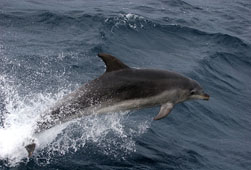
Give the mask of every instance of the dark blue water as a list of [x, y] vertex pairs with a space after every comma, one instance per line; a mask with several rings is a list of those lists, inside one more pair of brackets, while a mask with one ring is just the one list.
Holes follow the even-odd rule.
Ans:
[[[165, 169], [186, 170], [191, 169], [214, 170], [218, 169], [231, 170], [246, 170], [251, 169], [251, 20], [251, 2], [247, 0], [209, 0], [205, 1], [195, 0], [142, 0], [136, 1], [122, 0], [116, 1], [46, 0], [42, 1], [34, 0], [0, 0], [0, 139], [0, 169], [159, 169]], [[178, 72], [197, 80], [211, 97], [210, 101], [192, 101], [177, 105], [170, 115], [165, 119], [157, 121], [151, 120], [160, 111], [158, 107], [129, 112], [87, 117], [71, 123], [60, 130], [56, 128], [49, 131], [36, 140], [40, 145], [31, 159], [27, 159], [25, 149], [21, 146], [25, 138], [32, 136], [31, 131], [35, 118], [64, 96], [84, 83], [97, 77], [105, 71], [105, 65], [97, 56], [98, 52], [109, 53], [117, 57], [130, 66], [138, 68], [146, 68], [167, 69]]]

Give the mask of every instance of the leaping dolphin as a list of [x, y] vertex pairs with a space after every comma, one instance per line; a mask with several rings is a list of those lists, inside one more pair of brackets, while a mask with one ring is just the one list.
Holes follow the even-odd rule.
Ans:
[[[74, 119], [80, 117], [94, 113], [102, 113], [136, 109], [161, 105], [160, 111], [154, 118], [155, 121], [166, 117], [177, 103], [192, 99], [198, 99], [209, 100], [209, 95], [203, 92], [202, 88], [196, 81], [177, 73], [165, 70], [145, 69], [141, 69], [131, 68], [119, 60], [115, 57], [108, 54], [101, 53], [97, 55], [103, 60], [106, 65], [106, 72], [99, 77], [87, 83], [72, 93], [68, 95], [54, 107], [45, 113], [39, 122], [37, 122], [37, 126], [35, 133], [41, 132], [54, 126]], [[24, 147], [27, 149], [29, 158], [31, 156], [37, 144], [33, 143]]]

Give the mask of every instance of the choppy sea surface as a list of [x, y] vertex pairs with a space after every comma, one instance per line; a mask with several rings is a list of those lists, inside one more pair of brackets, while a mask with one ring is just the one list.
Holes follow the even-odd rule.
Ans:
[[[42, 1], [34, 0], [0, 0], [0, 169], [42, 169], [60, 170], [65, 169], [151, 169], [186, 170], [190, 169], [199, 170], [247, 170], [251, 169], [251, 1], [245, 0], [122, 0], [115, 1], [111, 0], [102, 1], [92, 0], [46, 0]], [[37, 137], [38, 147], [32, 157], [28, 160], [24, 144], [26, 140], [33, 136], [32, 132], [39, 115], [52, 106], [64, 96], [85, 83], [101, 75], [105, 69], [105, 65], [97, 56], [98, 52], [109, 53], [117, 57], [131, 67], [146, 68], [166, 69], [178, 72], [197, 80], [211, 97], [209, 101], [191, 101], [177, 105], [170, 115], [166, 118], [158, 121], [153, 121], [153, 117], [158, 113], [159, 107], [149, 108], [141, 110], [84, 117], [46, 131]]]

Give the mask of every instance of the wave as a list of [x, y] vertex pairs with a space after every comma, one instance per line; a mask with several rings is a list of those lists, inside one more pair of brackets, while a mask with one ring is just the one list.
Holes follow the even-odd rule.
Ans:
[[[203, 119], [207, 119], [212, 123], [213, 123], [218, 132], [222, 132], [222, 135], [227, 136], [233, 132], [230, 130], [237, 129], [244, 129], [249, 130], [248, 124], [245, 119], [248, 117], [249, 107], [247, 107], [247, 100], [251, 94], [249, 89], [250, 79], [251, 69], [250, 71], [251, 62], [251, 58], [247, 55], [245, 53], [235, 54], [223, 52], [218, 52], [205, 58], [201, 60], [198, 66], [191, 74], [191, 76], [200, 82], [206, 88], [205, 90], [210, 94], [211, 98], [210, 102], [210, 106], [206, 108], [204, 105], [200, 104], [197, 106], [203, 110]], [[196, 111], [196, 108], [193, 110]]]
[[[226, 45], [233, 48], [248, 47], [249, 45], [239, 38], [231, 35], [219, 33], [209, 33], [193, 28], [176, 24], [174, 25], [170, 25], [162, 23], [160, 24], [158, 20], [152, 21], [145, 17], [136, 14], [130, 13], [122, 13], [118, 15], [110, 15], [105, 16], [100, 14], [86, 14], [81, 11], [73, 11], [66, 13], [55, 13], [47, 11], [38, 11], [40, 12], [24, 13], [18, 13], [18, 15], [11, 13], [0, 13], [0, 19], [4, 24], [1, 26], [9, 26], [13, 27], [28, 26], [32, 27], [37, 25], [39, 26], [48, 25], [56, 27], [62, 27], [63, 30], [65, 28], [61, 26], [71, 26], [75, 25], [80, 28], [85, 27], [91, 27], [95, 26], [100, 28], [100, 30], [104, 28], [103, 32], [109, 31], [114, 32], [117, 28], [117, 30], [126, 29], [138, 31], [138, 32], [146, 30], [152, 29], [175, 34], [178, 36], [186, 35], [187, 36], [196, 36], [203, 37], [207, 39], [215, 41], [218, 45]], [[5, 23], [9, 23], [9, 25]]]
[[211, 82], [217, 85], [217, 84], [221, 86], [221, 90], [224, 87], [227, 91], [232, 93], [237, 94], [239, 90], [243, 89], [243, 85], [244, 87], [246, 85], [245, 81], [246, 81], [251, 72], [249, 68], [250, 68], [251, 64], [251, 58], [247, 56], [246, 57], [243, 53], [235, 54], [222, 52], [218, 52], [206, 58], [204, 58], [201, 62], [200, 69], [200, 73], [204, 76], [211, 79], [215, 79], [215, 81]]

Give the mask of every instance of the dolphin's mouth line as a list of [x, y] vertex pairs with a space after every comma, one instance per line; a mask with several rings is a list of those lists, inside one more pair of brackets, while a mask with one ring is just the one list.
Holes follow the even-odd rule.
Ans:
[[210, 96], [206, 93], [201, 93], [203, 94], [198, 94], [191, 96], [191, 99], [197, 99], [204, 100], [208, 101], [210, 98]]
[[203, 93], [205, 94], [201, 95], [203, 100], [209, 100], [210, 98], [210, 97], [207, 93]]
[[210, 98], [210, 97], [207, 93], [203, 93], [203, 94], [193, 96], [195, 97], [195, 98], [203, 100], [207, 100], [207, 102]]

